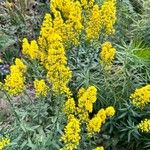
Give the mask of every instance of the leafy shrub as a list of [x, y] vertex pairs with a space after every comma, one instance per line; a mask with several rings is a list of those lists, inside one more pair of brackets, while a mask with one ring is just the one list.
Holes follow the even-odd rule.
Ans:
[[23, 1], [19, 0], [15, 2], [6, 0], [7, 1], [0, 2], [0, 7], [1, 11], [0, 16], [1, 23], [0, 26], [1, 29], [0, 34], [0, 47], [1, 59], [3, 59], [4, 63], [8, 64], [12, 64], [14, 58], [22, 54], [20, 54], [21, 45], [21, 41], [24, 37], [28, 37], [32, 39], [38, 36], [38, 32], [41, 22], [43, 18], [41, 17], [43, 16], [45, 12], [49, 11], [48, 4], [40, 2], [24, 0]]
[[[140, 131], [149, 132], [149, 92], [149, 64], [148, 47], [137, 41], [135, 42], [130, 39], [131, 37], [123, 42], [112, 37], [115, 32], [114, 27], [116, 20], [116, 0], [94, 1], [64, 1], [59, 1], [55, 0], [50, 2], [50, 13], [46, 13], [41, 27], [39, 36], [34, 38], [36, 40], [24, 38], [22, 42], [22, 58], [16, 58], [13, 65], [10, 66], [10, 74], [6, 76], [5, 82], [0, 84], [2, 91], [5, 95], [8, 102], [11, 107], [12, 113], [10, 119], [10, 126], [1, 130], [11, 139], [11, 143], [4, 148], [9, 149], [44, 149], [46, 150], [51, 149], [55, 150], [60, 149], [64, 150], [69, 149], [103, 150], [104, 148], [109, 150], [122, 149], [140, 149], [149, 148], [150, 145], [146, 133]], [[147, 102], [145, 107], [141, 109], [135, 105], [135, 102], [143, 103], [145, 96]], [[140, 98], [136, 100], [136, 91], [141, 91]], [[135, 90], [137, 88], [143, 90]], [[122, 27], [117, 26], [118, 29]]]

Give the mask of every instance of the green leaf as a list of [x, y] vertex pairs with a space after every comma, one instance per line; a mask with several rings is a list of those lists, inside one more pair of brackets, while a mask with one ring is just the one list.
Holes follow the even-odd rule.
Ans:
[[28, 139], [28, 144], [27, 145], [31, 148], [33, 149], [31, 150], [36, 150], [36, 147], [32, 142], [29, 136]]
[[26, 139], [21, 145], [20, 147], [22, 149], [20, 150], [24, 149], [24, 148], [28, 141]]
[[5, 49], [9, 47], [15, 43], [16, 43], [16, 39], [11, 37], [12, 36], [9, 36], [3, 33], [0, 33], [0, 50], [4, 51]]

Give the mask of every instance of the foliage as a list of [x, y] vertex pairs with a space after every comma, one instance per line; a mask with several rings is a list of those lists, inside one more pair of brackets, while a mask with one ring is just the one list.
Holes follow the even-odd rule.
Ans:
[[139, 38], [140, 40], [144, 40], [147, 44], [149, 44], [150, 36], [149, 32], [150, 30], [149, 23], [150, 25], [149, 17], [150, 19], [150, 1], [148, 0], [144, 0], [142, 3], [142, 7], [143, 9], [141, 14], [139, 15], [140, 19], [134, 21], [133, 25], [132, 26], [133, 28], [132, 33], [134, 37], [138, 39]]
[[8, 71], [7, 67], [4, 66], [10, 65], [13, 62], [14, 58], [22, 54], [20, 53], [21, 45], [21, 41], [23, 37], [29, 37], [30, 39], [34, 38], [38, 36], [38, 30], [40, 26], [41, 22], [43, 18], [42, 18], [45, 12], [49, 11], [49, 9], [48, 4], [40, 2], [37, 2], [33, 0], [32, 1], [28, 0], [24, 0], [10, 1], [7, 0], [3, 2], [0, 2], [0, 11], [1, 9], [0, 16], [1, 23], [0, 26], [0, 57], [3, 61], [3, 65], [6, 71], [6, 73], [1, 70], [0, 71], [0, 76], [5, 76], [3, 77], [4, 79]]
[[[4, 149], [25, 150], [42, 150], [71, 150], [75, 149], [80, 150], [104, 150], [102, 149], [110, 150], [123, 149], [133, 150], [150, 149], [150, 129], [149, 125], [150, 113], [150, 108], [149, 104], [150, 100], [149, 90], [150, 78], [150, 46], [147, 44], [148, 38], [145, 31], [148, 27], [146, 19], [149, 14], [147, 5], [149, 0], [144, 1], [123, 0], [119, 1], [111, 0], [98, 1], [90, 0], [79, 0], [75, 1], [71, 0], [54, 0], [50, 2], [50, 11], [46, 13], [41, 24], [40, 33], [38, 29], [42, 16], [37, 10], [27, 12], [26, 9], [30, 6], [18, 2], [12, 6], [7, 2], [7, 10], [10, 14], [11, 22], [7, 30], [11, 32], [11, 26], [22, 30], [17, 31], [16, 39], [5, 32], [7, 28], [3, 28], [3, 34], [1, 47], [4, 51], [3, 57], [7, 54], [5, 50], [12, 44], [22, 40], [22, 46], [18, 46], [22, 54], [20, 58], [16, 58], [14, 62], [10, 67], [10, 73], [0, 85], [1, 90], [4, 95], [3, 99], [8, 101], [11, 111], [10, 116], [5, 120], [8, 125], [4, 125], [0, 128], [2, 132], [2, 137], [10, 137], [10, 142]], [[141, 20], [145, 24], [142, 27], [137, 25]], [[33, 18], [36, 16], [40, 17], [37, 22]], [[9, 46], [4, 45], [6, 39]], [[32, 23], [30, 27], [28, 21]]]

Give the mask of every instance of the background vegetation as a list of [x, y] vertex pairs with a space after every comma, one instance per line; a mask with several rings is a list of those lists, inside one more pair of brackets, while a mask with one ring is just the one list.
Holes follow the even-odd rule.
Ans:
[[[106, 123], [102, 126], [101, 132], [94, 136], [90, 142], [85, 138], [77, 150], [88, 149], [91, 145], [96, 146], [103, 146], [107, 150], [133, 150], [150, 149], [150, 132], [146, 133], [140, 131], [137, 126], [144, 118], [150, 118], [150, 107], [148, 104], [143, 110], [133, 105], [130, 96], [137, 89], [150, 84], [150, 4], [150, 0], [119, 0], [117, 3], [117, 18], [115, 26], [116, 31], [114, 35], [108, 38], [117, 51], [112, 67], [111, 71], [106, 71], [100, 63], [98, 59], [101, 45], [103, 42], [97, 42], [90, 44], [81, 43], [81, 45], [77, 47], [70, 46], [67, 52], [68, 64], [73, 73], [72, 78], [69, 83], [69, 87], [73, 93], [73, 96], [77, 102], [77, 93], [81, 87], [88, 88], [91, 84], [97, 88], [97, 100], [94, 104], [93, 112], [89, 115], [92, 117], [97, 113], [99, 109], [111, 106], [115, 107], [116, 113], [114, 117], [107, 119]], [[29, 67], [26, 74], [28, 82], [28, 90], [24, 93], [18, 96], [12, 97], [0, 90], [0, 136], [11, 138], [11, 143], [4, 149], [13, 150], [56, 150], [61, 148], [65, 144], [59, 139], [63, 134], [67, 119], [62, 110], [63, 108], [62, 103], [64, 103], [66, 97], [62, 95], [57, 96], [50, 90], [47, 98], [39, 97], [41, 98], [34, 97], [34, 92], [32, 83], [35, 78], [41, 78], [46, 74], [43, 70], [42, 66], [35, 61], [31, 61], [27, 59], [23, 61]], [[38, 1], [18, 0], [16, 1], [8, 1], [0, 2], [0, 80], [2, 83], [10, 71], [10, 67], [14, 62], [16, 57], [25, 58], [22, 54], [22, 41], [25, 36], [28, 40], [38, 39], [40, 29], [45, 13], [50, 12], [48, 1]], [[97, 2], [102, 2], [101, 0]]]

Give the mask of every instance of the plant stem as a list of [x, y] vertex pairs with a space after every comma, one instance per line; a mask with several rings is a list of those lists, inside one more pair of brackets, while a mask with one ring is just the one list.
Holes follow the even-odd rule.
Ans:
[[29, 99], [32, 105], [33, 105], [33, 101], [29, 95], [25, 90], [24, 92], [25, 94]]
[[7, 101], [8, 101], [11, 107], [11, 109], [13, 112], [18, 121], [19, 123], [20, 121], [20, 119], [17, 113], [16, 112], [16, 111], [11, 101], [12, 101], [11, 97], [4, 91], [3, 92], [6, 96], [7, 97]]

